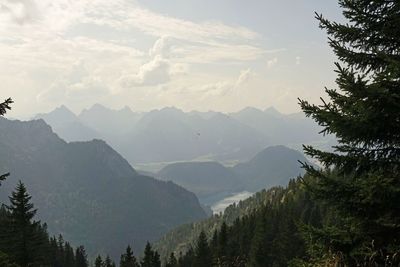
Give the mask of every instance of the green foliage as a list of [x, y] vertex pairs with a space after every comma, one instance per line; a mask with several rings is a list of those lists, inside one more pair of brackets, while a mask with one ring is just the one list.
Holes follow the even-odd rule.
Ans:
[[[0, 209], [0, 266], [10, 267], [39, 266], [70, 267], [87, 267], [86, 254], [75, 255], [74, 251], [68, 242], [64, 241], [61, 235], [58, 238], [54, 237], [48, 238], [47, 225], [33, 220], [36, 212], [31, 202], [31, 198], [23, 184], [19, 183], [17, 187], [10, 197], [11, 204], [7, 207], [3, 205]], [[77, 260], [86, 261], [86, 265], [79, 265]], [[83, 247], [79, 250], [83, 251]]]
[[171, 253], [169, 258], [168, 259], [167, 263], [166, 263], [165, 267], [178, 267], [179, 265], [174, 253]]
[[19, 183], [9, 199], [11, 204], [7, 207], [8, 211], [6, 222], [7, 226], [8, 226], [5, 232], [5, 239], [9, 242], [3, 250], [19, 265], [23, 267], [28, 266], [39, 266], [45, 262], [46, 244], [48, 239], [45, 227], [39, 223], [41, 222], [33, 221], [36, 211], [30, 202], [31, 198], [23, 184], [20, 181]]
[[20, 267], [15, 263], [13, 263], [10, 259], [8, 255], [0, 251], [0, 266], [5, 267]]
[[272, 205], [277, 205], [285, 190], [281, 187], [275, 187], [268, 190], [263, 190], [255, 194], [251, 197], [236, 204], [231, 205], [225, 209], [224, 214], [217, 214], [205, 220], [194, 223], [183, 225], [171, 231], [154, 244], [155, 249], [160, 253], [162, 259], [166, 261], [172, 251], [177, 255], [181, 253], [186, 253], [190, 248], [195, 246], [196, 242], [201, 231], [204, 231], [208, 239], [211, 239], [214, 232], [220, 228], [223, 224], [225, 222], [227, 226], [231, 225], [238, 219], [246, 216], [258, 210], [265, 205], [269, 204]]
[[194, 254], [194, 267], [211, 266], [212, 260], [212, 255], [208, 243], [206, 234], [202, 231], [199, 236], [195, 247]]
[[158, 252], [153, 250], [152, 247], [148, 241], [147, 243], [144, 251], [144, 255], [141, 261], [141, 267], [161, 267], [161, 263], [159, 254], [158, 253]]
[[120, 263], [120, 267], [139, 267], [137, 260], [133, 254], [133, 252], [130, 246], [128, 245], [125, 253], [121, 255]]
[[343, 9], [343, 14], [351, 23], [343, 24], [329, 21], [321, 15], [317, 15], [321, 28], [326, 30], [329, 36], [329, 44], [342, 63], [336, 63], [338, 77], [337, 82], [339, 90], [325, 89], [331, 101], [322, 100], [322, 105], [314, 105], [300, 99], [301, 107], [307, 116], [311, 117], [324, 128], [322, 133], [335, 135], [339, 142], [334, 152], [325, 152], [309, 146], [304, 147], [306, 154], [320, 161], [325, 166], [325, 170], [319, 170], [307, 164], [303, 165], [310, 174], [315, 177], [314, 182], [308, 184], [308, 189], [316, 200], [325, 204], [337, 219], [326, 223], [320, 228], [308, 228], [307, 235], [312, 239], [311, 246], [318, 247], [311, 255], [312, 259], [317, 260], [331, 254], [342, 264], [353, 266], [358, 265], [376, 265], [394, 266], [400, 262], [394, 258], [400, 251], [400, 165], [400, 33], [400, 1], [388, 1], [340, 0], [339, 4]]
[[[297, 259], [302, 259], [306, 257], [305, 243], [301, 235], [300, 227], [310, 224], [315, 227], [319, 225], [321, 218], [325, 218], [327, 211], [321, 209], [310, 197], [309, 193], [305, 191], [301, 180], [292, 180], [286, 189], [280, 188], [271, 189], [268, 194], [264, 192], [250, 200], [255, 205], [248, 214], [236, 218], [234, 222], [228, 224], [224, 222], [208, 236], [202, 231], [199, 235], [193, 249], [181, 254], [178, 260], [179, 266], [279, 266], [287, 266]], [[304, 177], [305, 181], [312, 178]], [[264, 200], [260, 201], [262, 195]]]
[[104, 261], [104, 267], [116, 267], [115, 263], [112, 261], [109, 255], [107, 255], [105, 260]]
[[75, 266], [78, 267], [88, 267], [88, 263], [87, 256], [86, 252], [83, 246], [79, 246], [76, 250], [75, 254], [76, 260]]
[[95, 267], [103, 267], [103, 261], [101, 256], [99, 254], [96, 258], [94, 263]]

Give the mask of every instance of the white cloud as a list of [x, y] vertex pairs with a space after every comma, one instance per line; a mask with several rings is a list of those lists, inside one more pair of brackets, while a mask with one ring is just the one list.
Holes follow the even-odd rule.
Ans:
[[[159, 88], [168, 88], [158, 100], [170, 103], [178, 99], [174, 93], [175, 88], [185, 88], [196, 97], [224, 96], [246, 86], [253, 72], [245, 68], [266, 55], [281, 50], [267, 50], [259, 44], [262, 40], [257, 32], [239, 25], [230, 25], [217, 21], [191, 21], [157, 13], [138, 5], [136, 1], [122, 0], [82, 0], [78, 1], [64, 0], [0, 0], [0, 79], [7, 82], [10, 88], [15, 88], [11, 96], [36, 98], [36, 104], [50, 109], [52, 105], [65, 104], [80, 109], [85, 101], [97, 102], [101, 99], [109, 98], [119, 102], [136, 100], [143, 96], [153, 105], [154, 97], [160, 94]], [[24, 77], [23, 82], [19, 81], [19, 77]], [[135, 90], [126, 90], [135, 86]]]
[[162, 84], [168, 82], [170, 79], [170, 62], [158, 55], [152, 60], [142, 65], [137, 73], [132, 75], [126, 75], [122, 77], [120, 81], [122, 86], [126, 88], [130, 87], [139, 86], [152, 86]]
[[[134, 27], [147, 34], [159, 37], [162, 36], [168, 36], [180, 39], [201, 42], [208, 42], [210, 38], [245, 40], [253, 40], [259, 37], [257, 33], [241, 26], [229, 26], [217, 21], [197, 23], [190, 21], [159, 14], [136, 5], [137, 6], [126, 6], [126, 8], [118, 13], [122, 18], [124, 27]], [[113, 23], [113, 19], [104, 19], [100, 23], [109, 23], [115, 27], [119, 28], [121, 24]]]
[[240, 86], [246, 82], [248, 81], [252, 74], [251, 70], [249, 69], [251, 68], [244, 70], [241, 71], [239, 76], [235, 84], [235, 87], [239, 87]]
[[254, 75], [250, 69], [245, 69], [247, 70], [242, 70], [236, 80], [230, 81], [219, 81], [215, 83], [212, 83], [201, 86], [199, 89], [195, 89], [196, 91], [201, 93], [203, 94], [202, 98], [205, 98], [217, 96], [224, 96], [230, 93], [232, 93], [238, 90], [248, 82], [252, 75]]
[[168, 58], [169, 57], [171, 52], [172, 38], [167, 36], [162, 36], [161, 38], [157, 39], [153, 46], [149, 51], [149, 55], [152, 57], [159, 55], [160, 56], [164, 58]]
[[296, 59], [296, 65], [300, 65], [301, 63], [301, 57], [300, 56], [296, 56], [295, 61]]
[[62, 103], [67, 100], [78, 101], [84, 101], [88, 99], [94, 99], [108, 94], [109, 92], [100, 77], [94, 75], [88, 71], [83, 60], [80, 60], [73, 64], [68, 72], [52, 83], [52, 85], [47, 89], [40, 92], [37, 96], [37, 101], [41, 102], [50, 103], [48, 102]]
[[37, 7], [36, 2], [31, 0], [2, 0], [0, 3], [0, 15], [6, 16], [6, 19], [8, 19], [15, 23], [22, 25], [23, 24], [32, 22], [39, 18], [39, 11]]

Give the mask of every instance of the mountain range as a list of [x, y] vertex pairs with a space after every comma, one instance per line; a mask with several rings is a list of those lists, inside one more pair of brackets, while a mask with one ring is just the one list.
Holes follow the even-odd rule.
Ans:
[[[68, 141], [83, 141], [95, 138], [103, 139], [115, 149], [134, 166], [151, 163], [168, 163], [180, 161], [203, 161], [238, 162], [247, 160], [263, 148], [272, 145], [284, 145], [295, 148], [300, 148], [302, 144], [312, 143], [318, 146], [328, 146], [326, 142], [332, 142], [334, 138], [324, 138], [318, 134], [320, 128], [312, 121], [300, 113], [286, 115], [279, 112], [273, 108], [269, 108], [263, 111], [255, 108], [246, 108], [236, 113], [204, 112], [193, 111], [188, 113], [172, 107], [140, 113], [134, 112], [128, 107], [118, 110], [112, 110], [96, 103], [92, 108], [85, 109], [77, 116], [66, 107], [62, 106], [49, 113], [36, 115], [35, 119], [41, 118], [49, 124], [60, 137]], [[156, 168], [151, 171], [159, 171], [160, 168]]]
[[[50, 234], [61, 234], [74, 245], [85, 245], [90, 255], [108, 253], [116, 260], [129, 243], [133, 246], [136, 252], [141, 251], [146, 242], [155, 240], [172, 228], [183, 223], [191, 222], [207, 217], [194, 194], [171, 182], [166, 182], [142, 175], [135, 171], [126, 160], [105, 142], [97, 139], [91, 141], [67, 142], [58, 137], [43, 120], [38, 120], [23, 122], [0, 118], [0, 173], [11, 172], [11, 176], [0, 187], [0, 203], [8, 203], [8, 197], [19, 179], [26, 185], [38, 212], [38, 217], [48, 223]], [[73, 117], [64, 117], [79, 127], [86, 127], [76, 123]]]

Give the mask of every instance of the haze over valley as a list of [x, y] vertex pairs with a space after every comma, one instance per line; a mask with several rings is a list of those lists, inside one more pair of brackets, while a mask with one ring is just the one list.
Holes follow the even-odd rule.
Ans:
[[393, 0], [378, 1], [350, 0], [325, 1], [309, 0], [256, 1], [222, 0], [0, 0], [0, 267], [377, 267], [400, 267], [400, 2]]

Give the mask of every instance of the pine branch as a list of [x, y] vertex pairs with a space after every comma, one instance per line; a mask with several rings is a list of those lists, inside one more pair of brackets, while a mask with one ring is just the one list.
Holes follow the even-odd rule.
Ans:
[[11, 106], [10, 106], [13, 102], [14, 101], [10, 98], [6, 99], [3, 103], [0, 103], [0, 116], [4, 116], [4, 114], [8, 111], [6, 110], [11, 110]]

